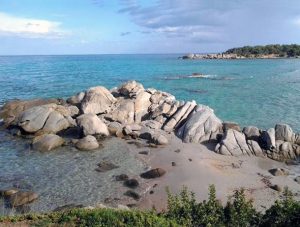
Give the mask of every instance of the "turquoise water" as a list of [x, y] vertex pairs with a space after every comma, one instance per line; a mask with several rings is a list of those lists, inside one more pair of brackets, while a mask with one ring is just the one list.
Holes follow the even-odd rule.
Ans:
[[[284, 122], [290, 124], [296, 131], [300, 131], [300, 59], [252, 60], [204, 60], [186, 61], [177, 59], [178, 55], [87, 55], [83, 56], [30, 56], [0, 57], [0, 103], [16, 98], [25, 99], [40, 97], [66, 97], [95, 85], [103, 85], [109, 87], [114, 87], [125, 81], [134, 79], [144, 84], [145, 87], [152, 87], [166, 91], [175, 95], [177, 99], [188, 100], [194, 99], [199, 103], [211, 106], [222, 120], [236, 121], [242, 125], [254, 125], [264, 128], [272, 127], [278, 122]], [[208, 75], [206, 79], [183, 77], [196, 72]]]

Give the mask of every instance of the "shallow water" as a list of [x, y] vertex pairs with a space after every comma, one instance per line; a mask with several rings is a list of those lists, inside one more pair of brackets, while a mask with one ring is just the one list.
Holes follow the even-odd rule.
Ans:
[[[49, 211], [61, 206], [69, 204], [95, 205], [101, 203], [107, 198], [122, 198], [125, 189], [122, 185], [122, 183], [115, 181], [114, 175], [125, 173], [131, 177], [135, 177], [145, 170], [145, 164], [137, 160], [134, 154], [129, 150], [124, 141], [115, 138], [109, 139], [104, 142], [104, 148], [91, 152], [86, 152], [78, 151], [69, 147], [63, 147], [54, 151], [44, 153], [30, 150], [28, 143], [7, 135], [0, 132], [1, 137], [0, 148], [0, 184], [1, 188], [7, 188], [15, 187], [24, 190], [32, 190], [40, 195], [39, 199], [34, 202], [30, 205], [31, 212], [40, 212]], [[114, 163], [118, 168], [102, 173], [95, 171], [97, 164], [103, 160]], [[0, 202], [0, 214], [13, 214], [15, 211], [5, 207], [4, 200]]]
[[[242, 125], [255, 125], [262, 128], [270, 128], [280, 121], [290, 124], [295, 131], [300, 131], [300, 59], [216, 60], [181, 60], [176, 58], [180, 55], [84, 55], [82, 56], [30, 56], [0, 57], [0, 104], [7, 100], [16, 98], [25, 99], [37, 97], [67, 97], [92, 86], [101, 85], [109, 87], [117, 86], [124, 81], [135, 79], [141, 82], [147, 87], [154, 87], [174, 94], [177, 99], [186, 100], [193, 99], [200, 103], [211, 106], [222, 120], [236, 121]], [[186, 77], [195, 73], [207, 74], [206, 78], [194, 78]]]

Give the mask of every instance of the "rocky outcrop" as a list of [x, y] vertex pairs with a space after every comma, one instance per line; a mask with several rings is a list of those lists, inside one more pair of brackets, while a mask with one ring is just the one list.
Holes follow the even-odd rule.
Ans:
[[64, 144], [64, 139], [54, 134], [44, 134], [33, 139], [32, 146], [34, 150], [43, 151], [49, 151], [61, 146]]
[[8, 199], [9, 202], [11, 207], [16, 207], [24, 205], [32, 202], [38, 198], [38, 194], [37, 194], [33, 192], [27, 191], [29, 192], [18, 192], [10, 196]]
[[[198, 104], [194, 101], [179, 101], [171, 94], [151, 88], [145, 89], [142, 84], [135, 81], [129, 81], [116, 88], [109, 90], [101, 86], [94, 87], [70, 97], [66, 102], [61, 99], [22, 101], [13, 101], [4, 105], [0, 111], [0, 116], [3, 120], [4, 126], [11, 130], [11, 134], [25, 136], [30, 138], [35, 137], [32, 143], [32, 147], [37, 150], [51, 150], [64, 144], [64, 137], [67, 145], [73, 145], [80, 150], [93, 150], [99, 148], [98, 138], [111, 135], [128, 140], [137, 139], [144, 139], [151, 146], [155, 147], [168, 144], [170, 138], [169, 134], [173, 133], [185, 143], [197, 143], [212, 142], [216, 144], [215, 151], [220, 154], [237, 156], [244, 155], [266, 156], [273, 159], [279, 160], [296, 159], [300, 154], [300, 134], [294, 133], [290, 126], [285, 124], [278, 124], [273, 128], [265, 131], [253, 126], [244, 127], [242, 131], [239, 125], [233, 122], [223, 122], [215, 115], [213, 110], [207, 106]], [[130, 141], [138, 146], [145, 146], [146, 142]]]
[[99, 135], [108, 136], [109, 134], [109, 132], [107, 126], [100, 120], [96, 114], [88, 113], [89, 114], [84, 114], [78, 117], [77, 118], [77, 123], [79, 127], [81, 127], [85, 136], [90, 135]]
[[88, 113], [97, 114], [105, 113], [109, 112], [110, 108], [115, 101], [116, 103], [116, 99], [113, 96], [105, 87], [99, 86], [98, 87], [94, 87], [87, 90], [83, 99], [81, 103], [81, 109], [84, 114]]
[[177, 132], [177, 134], [185, 143], [191, 142], [195, 143], [204, 142], [208, 141], [218, 133], [219, 133], [222, 127], [222, 123], [221, 120], [216, 117], [213, 110], [210, 108], [206, 106], [202, 105], [198, 105], [192, 112], [186, 120], [184, 124], [181, 126]]

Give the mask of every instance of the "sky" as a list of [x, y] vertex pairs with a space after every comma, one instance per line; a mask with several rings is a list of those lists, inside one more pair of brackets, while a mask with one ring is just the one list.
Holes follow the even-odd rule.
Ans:
[[233, 47], [248, 45], [283, 44], [300, 43], [300, 0], [0, 0], [0, 55], [53, 54], [121, 54], [144, 53], [207, 53], [220, 52]]

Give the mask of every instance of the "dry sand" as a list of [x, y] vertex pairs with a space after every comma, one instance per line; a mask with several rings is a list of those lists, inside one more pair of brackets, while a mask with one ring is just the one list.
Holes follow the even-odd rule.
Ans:
[[[150, 209], [154, 207], [159, 211], [166, 209], [167, 201], [166, 186], [174, 193], [178, 193], [181, 190], [183, 185], [187, 186], [189, 190], [194, 192], [198, 201], [201, 201], [208, 198], [208, 187], [212, 184], [216, 185], [217, 197], [225, 204], [229, 196], [233, 194], [234, 190], [244, 187], [247, 197], [253, 199], [255, 207], [259, 210], [264, 210], [272, 205], [276, 199], [279, 199], [282, 194], [270, 188], [269, 184], [276, 184], [282, 187], [287, 186], [296, 195], [295, 199], [300, 200], [300, 185], [294, 181], [295, 175], [285, 176], [273, 176], [267, 171], [272, 168], [284, 168], [292, 172], [299, 167], [286, 165], [286, 164], [262, 157], [248, 156], [237, 157], [220, 155], [215, 153], [206, 146], [201, 144], [189, 144], [183, 143], [172, 134], [170, 140], [170, 145], [164, 147], [152, 148], [149, 156], [139, 155], [153, 168], [159, 167], [164, 169], [168, 172], [162, 178], [147, 180], [146, 183], [148, 190], [143, 198], [137, 206], [141, 209]], [[172, 162], [176, 162], [176, 166], [172, 166]], [[174, 152], [179, 148], [181, 152]]]

